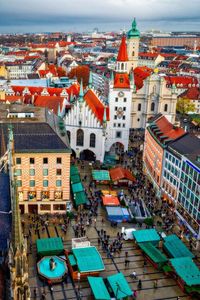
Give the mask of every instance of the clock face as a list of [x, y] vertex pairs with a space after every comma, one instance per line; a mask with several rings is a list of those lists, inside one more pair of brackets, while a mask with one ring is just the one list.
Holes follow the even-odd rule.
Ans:
[[124, 96], [124, 92], [120, 91], [118, 94], [119, 97], [123, 97]]

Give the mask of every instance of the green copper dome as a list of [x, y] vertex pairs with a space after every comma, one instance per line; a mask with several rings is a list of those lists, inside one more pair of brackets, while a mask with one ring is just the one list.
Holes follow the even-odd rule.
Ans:
[[132, 28], [128, 31], [127, 35], [128, 39], [132, 38], [137, 37], [139, 38], [140, 36], [140, 32], [137, 28], [137, 25], [135, 17], [132, 23]]

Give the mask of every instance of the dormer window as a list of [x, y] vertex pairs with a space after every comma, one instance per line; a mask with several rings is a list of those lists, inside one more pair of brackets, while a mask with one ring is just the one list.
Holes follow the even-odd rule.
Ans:
[[124, 81], [124, 79], [122, 78], [120, 78], [120, 83], [123, 83]]

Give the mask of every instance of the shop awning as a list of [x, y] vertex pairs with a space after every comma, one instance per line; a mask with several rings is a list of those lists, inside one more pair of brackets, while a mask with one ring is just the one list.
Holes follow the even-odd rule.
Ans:
[[156, 242], [160, 241], [160, 237], [156, 230], [154, 229], [144, 229], [146, 230], [141, 230], [133, 231], [133, 235], [137, 242], [137, 243], [150, 242]]
[[108, 291], [103, 279], [104, 278], [98, 277], [87, 277], [91, 288], [95, 299], [98, 300], [110, 300], [111, 298]]
[[68, 257], [69, 261], [71, 266], [73, 266], [77, 265], [74, 255], [70, 254]]
[[167, 257], [157, 248], [150, 242], [146, 242], [148, 243], [140, 243], [138, 244], [141, 249], [150, 257], [150, 259], [156, 263], [164, 263], [168, 261]]
[[115, 167], [117, 168], [113, 168], [108, 172], [110, 172], [110, 176], [113, 182], [118, 181], [123, 179], [127, 179], [126, 180], [134, 182], [135, 180], [135, 178], [130, 171], [124, 168], [120, 167]]
[[118, 197], [111, 195], [104, 195], [103, 197], [102, 195], [103, 204], [106, 206], [119, 206], [120, 204]]
[[170, 257], [174, 258], [183, 257], [189, 257], [194, 258], [194, 256], [193, 254], [185, 245], [175, 234], [171, 235], [170, 235], [164, 238], [164, 242], [163, 246], [164, 248], [170, 256]]
[[81, 192], [75, 193], [74, 192], [74, 197], [75, 205], [78, 206], [86, 203], [87, 199], [86, 195], [84, 191]]
[[60, 237], [55, 237], [57, 238], [50, 238], [38, 239], [36, 240], [37, 252], [38, 254], [43, 256], [54, 255], [61, 255], [64, 250], [64, 248], [62, 240]]
[[118, 273], [107, 277], [107, 279], [114, 293], [116, 299], [120, 299], [128, 297], [133, 295], [133, 293], [126, 279], [122, 273]]
[[79, 171], [77, 166], [73, 165], [70, 167], [70, 176], [74, 175], [79, 174]]
[[180, 257], [178, 258], [170, 259], [170, 261], [172, 265], [179, 277], [181, 277], [184, 282], [189, 286], [198, 285], [200, 285], [200, 270], [192, 260], [192, 258], [188, 257]]
[[98, 181], [110, 181], [110, 178], [109, 171], [105, 170], [93, 170], [92, 173], [93, 180]]
[[84, 190], [83, 186], [81, 182], [73, 184], [72, 185], [72, 189], [73, 193], [76, 193], [84, 191]]
[[102, 260], [101, 256], [96, 248], [97, 247], [92, 246], [90, 247], [78, 248], [74, 248], [73, 247], [72, 252], [76, 260], [79, 272], [83, 273], [86, 272], [96, 272], [103, 271], [105, 268], [104, 264]]
[[81, 182], [80, 175], [79, 174], [75, 174], [70, 176], [70, 180], [71, 184], [77, 183]]

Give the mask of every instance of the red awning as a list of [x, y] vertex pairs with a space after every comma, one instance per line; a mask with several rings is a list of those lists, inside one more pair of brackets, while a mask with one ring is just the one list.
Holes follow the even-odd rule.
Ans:
[[119, 206], [120, 204], [118, 197], [111, 195], [105, 195], [103, 196], [102, 197], [104, 206]]
[[114, 182], [122, 179], [126, 179], [130, 181], [135, 181], [135, 179], [131, 172], [128, 170], [124, 168], [118, 167], [116, 168], [114, 168], [109, 171], [110, 172], [110, 176], [112, 180], [113, 182], [114, 180]]

